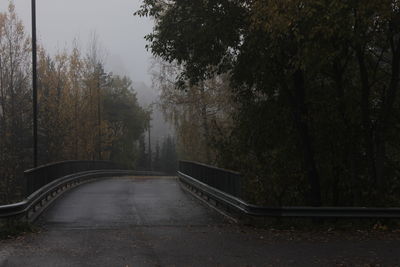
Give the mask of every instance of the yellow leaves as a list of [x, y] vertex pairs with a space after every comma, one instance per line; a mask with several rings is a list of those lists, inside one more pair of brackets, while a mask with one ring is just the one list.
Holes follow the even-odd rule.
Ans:
[[101, 91], [99, 90], [98, 77], [94, 75], [91, 67], [86, 58], [81, 57], [81, 53], [76, 47], [71, 52], [63, 51], [52, 57], [48, 55], [44, 49], [40, 46], [38, 55], [39, 91], [39, 102], [41, 121], [41, 125], [49, 135], [50, 140], [62, 140], [63, 145], [63, 149], [59, 151], [52, 151], [52, 153], [60, 155], [64, 159], [91, 159], [98, 156], [98, 134], [100, 131], [103, 137], [101, 141], [104, 145], [109, 145], [113, 141], [109, 137], [107, 122], [102, 119], [99, 126], [98, 118], [101, 111], [98, 106], [101, 101]]
[[387, 31], [389, 23], [396, 26], [396, 18], [400, 17], [398, 8], [399, 4], [399, 0], [370, 0], [355, 2], [336, 0], [329, 1], [321, 0], [255, 0], [251, 3], [250, 10], [250, 29], [254, 31], [263, 33], [273, 42], [278, 43], [283, 40], [287, 40], [292, 43], [296, 48], [297, 53], [311, 55], [334, 40], [340, 40], [359, 38], [372, 39], [368, 36], [377, 32]]
[[251, 8], [251, 29], [260, 30], [270, 35], [272, 39], [284, 35], [293, 34], [301, 39], [304, 37], [304, 28], [312, 29], [312, 23], [320, 16], [321, 8], [321, 2], [317, 0], [310, 1], [292, 0], [273, 0], [265, 1], [259, 0], [253, 2]]
[[290, 32], [296, 32], [300, 28], [304, 35], [312, 34], [315, 32], [321, 33], [330, 31], [333, 27], [337, 30], [341, 30], [335, 27], [342, 25], [341, 20], [349, 20], [353, 13], [362, 21], [370, 21], [376, 19], [382, 20], [392, 18], [396, 9], [399, 4], [389, 0], [375, 0], [363, 1], [357, 4], [339, 0], [328, 1], [318, 0], [310, 0], [306, 1], [298, 0], [256, 0], [251, 3], [250, 12], [251, 16], [250, 21], [253, 29], [261, 30], [269, 34], [275, 35], [284, 34]]
[[4, 30], [5, 22], [7, 18], [6, 14], [4, 13], [0, 13], [0, 36], [2, 35]]
[[380, 231], [388, 231], [389, 229], [387, 225], [384, 225], [378, 222], [378, 223], [373, 226], [373, 230]]

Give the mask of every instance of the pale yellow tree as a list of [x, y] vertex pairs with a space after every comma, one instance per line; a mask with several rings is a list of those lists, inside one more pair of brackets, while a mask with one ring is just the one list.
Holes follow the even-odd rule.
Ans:
[[166, 116], [166, 118], [174, 124], [176, 129], [178, 150], [181, 158], [209, 163], [216, 163], [219, 151], [215, 148], [215, 144], [219, 143], [228, 138], [233, 126], [233, 116], [237, 107], [234, 103], [232, 92], [229, 86], [228, 75], [221, 75], [192, 86], [185, 84], [186, 88], [177, 88], [176, 83], [176, 78], [179, 74], [180, 70], [176, 65], [156, 60], [153, 69], [153, 80], [154, 86], [160, 90], [160, 106]]

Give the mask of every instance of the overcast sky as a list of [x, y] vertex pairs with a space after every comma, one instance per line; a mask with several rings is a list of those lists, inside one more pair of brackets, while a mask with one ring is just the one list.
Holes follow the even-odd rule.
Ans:
[[[77, 38], [82, 49], [86, 49], [91, 33], [96, 32], [102, 46], [107, 52], [106, 62], [108, 67], [108, 71], [129, 76], [135, 82], [143, 82], [151, 86], [151, 80], [148, 74], [148, 70], [150, 66], [150, 59], [151, 55], [145, 49], [146, 42], [143, 37], [148, 33], [150, 33], [153, 25], [149, 19], [133, 16], [133, 13], [138, 9], [141, 4], [141, 0], [36, 0], [37, 10], [37, 30], [39, 41], [49, 52], [53, 54], [58, 51], [71, 46], [72, 41]], [[17, 12], [20, 17], [24, 22], [27, 31], [30, 35], [31, 24], [30, 20], [31, 4], [31, 0], [14, 0]], [[0, 11], [5, 11], [9, 2], [8, 0], [0, 0]]]

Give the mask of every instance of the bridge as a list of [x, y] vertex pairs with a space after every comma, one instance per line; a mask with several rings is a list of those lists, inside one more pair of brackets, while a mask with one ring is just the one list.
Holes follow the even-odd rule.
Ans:
[[356, 232], [350, 236], [334, 231], [309, 231], [305, 232], [256, 228], [244, 224], [246, 217], [262, 217], [261, 215], [277, 216], [314, 215], [318, 212], [321, 217], [334, 216], [384, 216], [395, 217], [397, 210], [383, 212], [382, 210], [297, 208], [276, 209], [249, 205], [240, 198], [240, 174], [192, 162], [181, 162], [177, 177], [163, 176], [159, 173], [127, 171], [107, 162], [65, 162], [46, 166], [26, 172], [28, 183], [27, 190], [28, 198], [22, 202], [0, 208], [3, 218], [34, 221], [39, 230], [12, 240], [0, 241], [0, 266], [355, 266], [372, 266], [379, 263], [395, 267], [399, 262], [399, 236], [395, 233], [386, 233], [384, 237], [378, 233]]

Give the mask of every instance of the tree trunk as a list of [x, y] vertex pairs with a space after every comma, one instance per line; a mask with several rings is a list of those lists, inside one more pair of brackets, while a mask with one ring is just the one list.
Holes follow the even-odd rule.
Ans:
[[356, 49], [356, 54], [358, 61], [360, 74], [361, 86], [361, 104], [362, 120], [364, 135], [364, 143], [366, 151], [367, 168], [368, 172], [368, 176], [372, 181], [372, 186], [376, 185], [377, 181], [376, 169], [374, 151], [374, 140], [373, 127], [371, 122], [370, 107], [370, 88], [368, 74], [366, 65], [364, 52], [360, 45]]
[[387, 131], [390, 123], [390, 119], [393, 109], [398, 90], [399, 85], [400, 73], [400, 40], [396, 45], [393, 41], [392, 58], [392, 67], [391, 80], [388, 88], [383, 100], [376, 131], [376, 138], [375, 142], [376, 150], [376, 173], [378, 186], [382, 191], [385, 182], [384, 179], [385, 179], [384, 166], [386, 155], [386, 145]]
[[100, 72], [99, 72], [97, 76], [97, 115], [98, 133], [98, 159], [101, 160], [102, 160], [102, 145], [101, 121], [101, 93]]
[[[351, 200], [347, 200], [349, 204], [357, 205], [357, 200], [361, 198], [361, 193], [358, 184], [358, 179], [359, 175], [356, 166], [356, 154], [357, 154], [354, 143], [354, 134], [351, 121], [349, 119], [346, 112], [345, 95], [344, 87], [345, 89], [344, 75], [346, 68], [346, 62], [343, 66], [340, 62], [343, 58], [339, 58], [333, 65], [333, 78], [335, 85], [336, 96], [338, 100], [337, 103], [337, 108], [343, 127], [342, 140], [343, 138], [343, 148], [340, 148], [342, 160], [346, 170], [339, 171], [335, 177], [333, 189], [334, 201], [333, 205], [340, 205], [339, 192], [339, 183], [342, 182], [346, 183], [344, 175], [347, 169], [350, 174], [350, 183], [352, 187], [353, 196]], [[345, 57], [349, 57], [348, 53]]]
[[209, 131], [209, 127], [207, 113], [207, 100], [205, 94], [204, 82], [203, 81], [200, 85], [201, 103], [200, 102], [201, 108], [201, 113], [203, 128], [204, 132], [205, 146], [206, 159], [208, 164], [211, 164], [211, 159], [209, 145], [210, 136]]
[[321, 198], [320, 177], [316, 166], [315, 155], [312, 139], [309, 128], [308, 123], [308, 113], [307, 108], [305, 102], [305, 88], [304, 73], [300, 70], [296, 70], [293, 76], [294, 88], [294, 97], [291, 97], [293, 112], [294, 120], [299, 132], [300, 139], [302, 143], [303, 153], [303, 157], [304, 167], [308, 177], [311, 191], [310, 201], [312, 206], [321, 206], [322, 202]]

